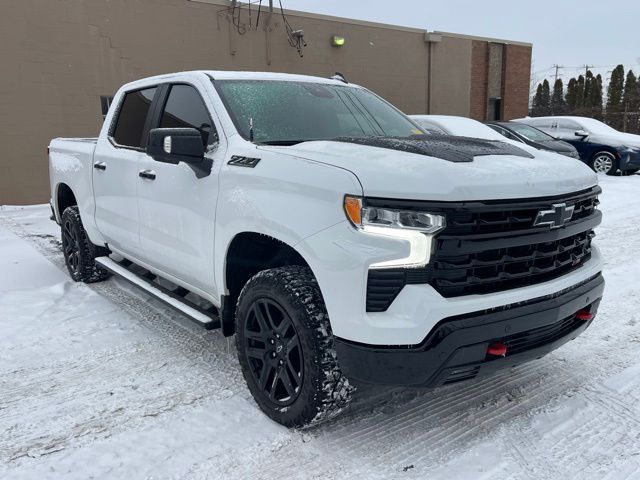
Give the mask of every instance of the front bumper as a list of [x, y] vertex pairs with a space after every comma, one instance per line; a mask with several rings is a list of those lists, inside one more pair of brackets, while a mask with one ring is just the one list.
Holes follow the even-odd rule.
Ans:
[[625, 151], [620, 153], [619, 165], [620, 171], [635, 170], [640, 169], [640, 151]]
[[[425, 387], [452, 383], [491, 373], [499, 369], [513, 366], [541, 357], [582, 333], [593, 321], [576, 320], [575, 313], [581, 310], [588, 310], [595, 315], [604, 289], [604, 278], [598, 274], [575, 287], [543, 297], [506, 306], [443, 319], [418, 346], [390, 347], [366, 345], [336, 338], [337, 355], [343, 373], [348, 377], [361, 382], [390, 385], [420, 386]], [[493, 357], [487, 354], [489, 343], [500, 341], [509, 346], [505, 357]]]

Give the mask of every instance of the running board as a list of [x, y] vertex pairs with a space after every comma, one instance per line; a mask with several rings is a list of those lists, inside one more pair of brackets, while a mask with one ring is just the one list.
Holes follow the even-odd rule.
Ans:
[[[213, 329], [221, 327], [217, 312], [213, 306], [208, 309], [203, 308], [185, 298], [190, 292], [182, 287], [177, 287], [172, 290], [161, 285], [155, 281], [159, 278], [151, 272], [140, 267], [125, 259], [119, 262], [107, 257], [96, 257], [95, 262], [110, 272], [126, 280], [159, 300], [184, 314], [190, 319], [207, 329]], [[134, 271], [135, 269], [144, 271], [142, 274]]]

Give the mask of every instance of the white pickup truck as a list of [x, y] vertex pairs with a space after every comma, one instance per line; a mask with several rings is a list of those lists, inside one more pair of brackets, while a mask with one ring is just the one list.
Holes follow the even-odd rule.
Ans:
[[91, 283], [117, 273], [208, 328], [219, 327], [225, 336], [235, 335], [239, 361], [249, 388], [262, 411], [285, 426], [306, 426], [334, 416], [348, 404], [358, 382], [431, 387], [466, 380], [537, 358], [582, 333], [593, 320], [604, 289], [599, 250], [591, 242], [599, 221], [597, 177], [588, 167], [571, 159], [533, 154], [503, 142], [425, 134], [413, 121], [376, 95], [339, 77], [332, 79], [268, 73], [197, 71], [158, 76], [128, 83], [117, 92], [98, 139], [54, 139], [49, 148], [52, 211], [62, 230], [62, 250], [72, 279]]

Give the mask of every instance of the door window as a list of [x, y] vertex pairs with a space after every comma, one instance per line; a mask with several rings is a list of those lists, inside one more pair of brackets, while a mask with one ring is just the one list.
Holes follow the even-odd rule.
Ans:
[[582, 128], [577, 122], [570, 120], [561, 119], [557, 121], [557, 126], [556, 135], [558, 138], [569, 139], [576, 139], [575, 132]]
[[112, 134], [114, 140], [118, 145], [139, 148], [144, 147], [143, 134], [146, 120], [156, 91], [156, 87], [126, 93], [123, 100]]
[[196, 89], [189, 85], [178, 84], [172, 86], [160, 121], [160, 128], [196, 128], [200, 133], [205, 147], [218, 141], [218, 136], [205, 104]]

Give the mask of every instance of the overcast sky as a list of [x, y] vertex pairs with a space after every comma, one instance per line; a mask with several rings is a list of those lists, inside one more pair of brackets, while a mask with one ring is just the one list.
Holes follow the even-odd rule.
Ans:
[[640, 74], [640, 0], [611, 0], [600, 2], [589, 0], [509, 0], [442, 0], [436, 1], [416, 0], [385, 1], [381, 0], [282, 0], [284, 8], [429, 29], [522, 41], [533, 43], [533, 68], [535, 77], [541, 80], [546, 75], [551, 77], [554, 72], [551, 67], [554, 63], [568, 67], [560, 70], [564, 82], [585, 68], [575, 68], [586, 64], [595, 65], [594, 73], [601, 73], [605, 78], [614, 65], [623, 63], [626, 71], [630, 68]]

